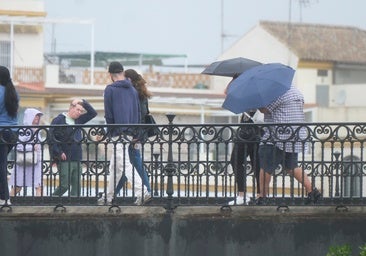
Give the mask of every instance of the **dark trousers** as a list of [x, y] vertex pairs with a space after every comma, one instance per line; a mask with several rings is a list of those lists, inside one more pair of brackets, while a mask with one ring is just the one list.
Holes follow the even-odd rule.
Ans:
[[14, 134], [10, 131], [2, 131], [0, 134], [0, 199], [3, 200], [8, 200], [9, 198], [9, 192], [7, 176], [7, 167], [8, 163], [7, 158], [8, 154], [14, 146], [15, 145], [11, 142], [14, 138]]
[[246, 184], [246, 180], [245, 179], [247, 174], [245, 168], [247, 165], [247, 157], [250, 156], [250, 163], [255, 176], [256, 184], [255, 183], [257, 193], [260, 193], [259, 182], [260, 169], [259, 162], [259, 157], [258, 153], [259, 143], [238, 143], [240, 142], [234, 144], [233, 150], [231, 155], [231, 159], [230, 161], [234, 172], [237, 185], [238, 189], [238, 192], [243, 192]]

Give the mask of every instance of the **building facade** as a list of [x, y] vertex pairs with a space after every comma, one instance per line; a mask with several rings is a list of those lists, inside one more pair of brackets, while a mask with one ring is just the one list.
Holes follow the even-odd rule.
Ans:
[[[308, 121], [366, 121], [366, 116], [362, 114], [366, 105], [362, 95], [366, 92], [366, 31], [353, 27], [315, 24], [295, 23], [261, 21], [221, 55], [219, 59], [226, 59], [236, 57], [246, 57], [264, 63], [279, 62], [293, 67], [296, 71], [293, 83], [303, 92], [309, 116]], [[210, 86], [222, 91], [223, 78], [212, 77]]]

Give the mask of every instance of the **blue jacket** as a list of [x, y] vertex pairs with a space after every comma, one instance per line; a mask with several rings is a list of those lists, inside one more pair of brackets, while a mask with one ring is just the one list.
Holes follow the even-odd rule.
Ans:
[[[81, 145], [83, 139], [81, 129], [76, 129], [71, 126], [69, 127], [53, 127], [50, 130], [52, 144], [50, 154], [51, 152], [51, 159], [54, 161], [60, 160], [61, 153], [65, 153], [68, 161], [80, 161], [82, 157], [82, 150]], [[87, 113], [83, 114], [79, 118], [75, 120], [75, 124], [84, 124], [94, 118], [97, 114], [94, 108], [85, 100], [83, 100], [83, 106]], [[66, 118], [64, 114], [60, 114], [52, 120], [51, 125], [66, 125]]]
[[[16, 117], [10, 117], [7, 112], [5, 106], [5, 86], [1, 85], [0, 86], [0, 126], [14, 126], [18, 125], [18, 118]], [[15, 128], [14, 129], [15, 131]]]
[[[140, 109], [138, 93], [129, 80], [120, 80], [108, 85], [107, 85], [104, 91], [104, 99], [105, 119], [107, 124], [140, 124]], [[127, 129], [125, 128], [117, 128], [109, 131], [112, 136], [117, 136]]]

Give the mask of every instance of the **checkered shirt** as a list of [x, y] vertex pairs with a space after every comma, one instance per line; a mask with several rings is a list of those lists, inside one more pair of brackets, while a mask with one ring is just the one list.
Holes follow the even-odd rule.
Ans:
[[[271, 134], [273, 133], [273, 129], [270, 127], [265, 126], [262, 128], [264, 133], [263, 133], [262, 137], [261, 144], [273, 144], [270, 138], [272, 137]], [[273, 123], [273, 119], [272, 118], [271, 113], [267, 112], [265, 113], [264, 114], [264, 123]]]
[[[274, 123], [301, 123], [305, 121], [305, 118], [303, 110], [304, 102], [304, 98], [301, 92], [300, 92], [296, 87], [292, 86], [288, 91], [266, 107], [271, 114], [271, 117]], [[305, 150], [301, 139], [306, 138], [306, 129], [301, 129], [297, 126], [284, 127], [278, 126], [275, 128], [275, 132], [274, 136], [276, 141], [281, 141], [276, 143], [276, 146], [283, 150], [287, 152], [302, 152]]]

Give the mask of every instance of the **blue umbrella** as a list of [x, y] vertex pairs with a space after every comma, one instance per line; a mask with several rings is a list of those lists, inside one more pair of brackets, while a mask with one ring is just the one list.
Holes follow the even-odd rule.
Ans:
[[235, 114], [242, 113], [249, 110], [267, 106], [288, 90], [290, 89], [295, 70], [288, 66], [278, 63], [270, 63], [254, 67], [242, 73], [239, 77], [232, 81], [227, 92], [227, 95], [222, 107], [229, 110]]

